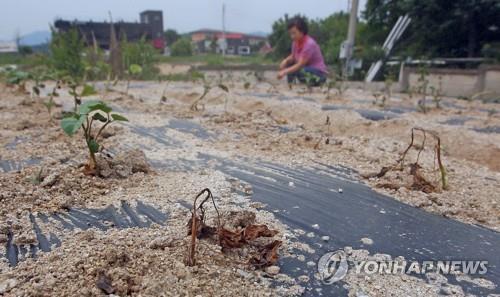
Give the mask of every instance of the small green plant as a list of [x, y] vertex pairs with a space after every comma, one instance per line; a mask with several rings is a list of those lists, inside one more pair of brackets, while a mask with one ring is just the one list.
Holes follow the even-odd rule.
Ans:
[[[191, 112], [192, 111], [199, 111], [199, 105], [200, 103], [208, 94], [214, 87], [211, 83], [205, 80], [204, 83], [204, 90], [200, 97], [193, 102], [190, 107]], [[225, 85], [220, 82], [214, 86], [222, 90], [227, 93], [229, 93], [229, 88]], [[226, 98], [225, 105], [225, 109], [227, 104], [227, 100]]]
[[[101, 101], [88, 101], [79, 106], [78, 112], [72, 113], [63, 118], [61, 122], [61, 127], [67, 135], [72, 136], [81, 129], [89, 152], [89, 162], [86, 167], [86, 171], [94, 175], [96, 168], [96, 159], [95, 155], [100, 149], [99, 138], [106, 127], [115, 122], [129, 121], [122, 115], [112, 112], [112, 108]], [[95, 127], [97, 122], [102, 124], [95, 134], [93, 130]]]
[[[231, 71], [227, 71], [226, 74], [225, 81], [229, 83], [228, 84], [229, 86], [234, 87], [234, 83], [235, 79], [233, 73]], [[224, 75], [222, 74], [220, 75], [222, 75], [220, 80], [222, 81], [224, 79]]]
[[407, 91], [408, 97], [409, 100], [413, 99], [413, 98], [418, 92], [418, 87], [414, 86], [410, 86]]
[[165, 84], [164, 89], [163, 87], [162, 93], [160, 99], [160, 103], [166, 103], [167, 101], [167, 95], [166, 97], [167, 88], [169, 83], [168, 80]]
[[246, 90], [250, 89], [250, 88], [252, 85], [250, 81], [250, 79], [253, 75], [253, 72], [250, 71], [245, 74], [242, 79], [243, 79], [243, 88]]
[[258, 83], [266, 83], [271, 87], [266, 91], [269, 93], [279, 93], [279, 91], [276, 85], [266, 78], [263, 72], [264, 71], [254, 71], [253, 74]]
[[30, 77], [33, 81], [32, 92], [32, 96], [33, 94], [39, 97], [40, 97], [41, 89], [45, 89], [45, 85], [44, 81], [46, 80], [50, 80], [52, 78], [48, 75], [47, 74], [48, 70], [44, 67], [38, 67], [32, 71]]
[[61, 88], [60, 83], [62, 83], [58, 80], [57, 80], [54, 87], [53, 88], [49, 94], [49, 96], [48, 100], [44, 101], [43, 103], [46, 108], [49, 115], [49, 120], [51, 123], [53, 119], [52, 116], [52, 110], [55, 105], [54, 98], [59, 96], [58, 90]]
[[28, 93], [26, 87], [26, 82], [33, 77], [32, 76], [31, 74], [27, 72], [15, 70], [14, 70], [7, 72], [7, 84], [17, 86], [17, 91], [24, 94]]
[[429, 81], [427, 77], [428, 77], [428, 69], [427, 65], [422, 64], [419, 68], [419, 77], [418, 81], [419, 85], [418, 88], [418, 92], [422, 97], [423, 98], [418, 101], [418, 106], [420, 110], [424, 113], [428, 112], [427, 111], [426, 101], [427, 99], [428, 87]]
[[82, 86], [76, 81], [69, 80], [68, 85], [70, 89], [69, 92], [70, 95], [73, 96], [74, 102], [74, 112], [76, 113], [78, 109], [78, 107], [82, 102], [82, 98], [85, 97], [92, 96], [97, 94], [97, 92], [93, 86], [86, 84]]
[[382, 106], [385, 106], [386, 101], [390, 100], [390, 99], [392, 96], [392, 87], [394, 83], [393, 79], [389, 77], [384, 81], [384, 94], [382, 100]]
[[34, 185], [40, 185], [43, 180], [43, 176], [42, 178], [43, 172], [43, 167], [41, 167], [38, 171], [31, 176], [27, 178], [27, 181]]
[[385, 102], [385, 98], [382, 93], [378, 92], [375, 92], [372, 94], [375, 100], [373, 101], [373, 105], [378, 105], [379, 103], [379, 98], [382, 103], [381, 102], [381, 106], [384, 106]]
[[309, 93], [312, 93], [313, 91], [313, 86], [314, 86], [318, 83], [319, 79], [317, 76], [305, 71], [301, 70], [302, 71], [304, 76], [307, 89]]
[[329, 80], [328, 80], [326, 84], [324, 85], [326, 85], [326, 89], [325, 93], [326, 95], [326, 99], [329, 100], [331, 99], [331, 92], [335, 87], [335, 81]]
[[347, 86], [341, 76], [337, 75], [338, 74], [333, 73], [329, 78], [326, 84], [327, 89], [326, 92], [326, 99], [331, 99], [331, 92], [332, 90], [336, 90], [337, 96], [341, 97], [345, 92], [347, 90]]
[[126, 92], [124, 93], [128, 94], [130, 84], [130, 80], [134, 78], [137, 78], [142, 74], [143, 70], [141, 66], [137, 64], [131, 64], [126, 72], [127, 74], [127, 79]]
[[440, 103], [442, 100], [442, 95], [443, 97], [442, 90], [442, 76], [439, 76], [439, 78], [438, 87], [431, 86], [430, 88], [432, 97], [434, 102], [437, 109], [440, 109], [441, 107]]

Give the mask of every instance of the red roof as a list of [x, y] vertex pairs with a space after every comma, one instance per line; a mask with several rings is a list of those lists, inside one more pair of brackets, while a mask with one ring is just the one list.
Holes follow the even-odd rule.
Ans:
[[[244, 34], [238, 33], [229, 33], [225, 34], [225, 36], [226, 39], [240, 39], [244, 38]], [[223, 38], [224, 36], [224, 34], [220, 33], [218, 33], [217, 35], [216, 33], [216, 38], [219, 39]]]

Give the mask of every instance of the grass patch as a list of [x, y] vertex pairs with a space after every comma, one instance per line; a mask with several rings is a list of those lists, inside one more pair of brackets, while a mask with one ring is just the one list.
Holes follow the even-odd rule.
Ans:
[[19, 64], [22, 62], [23, 58], [23, 56], [17, 53], [1, 53], [0, 56], [0, 65], [4, 65]]
[[244, 56], [226, 56], [224, 57], [220, 55], [210, 54], [206, 55], [197, 55], [181, 57], [175, 57], [171, 56], [169, 57], [163, 56], [159, 58], [159, 62], [169, 63], [186, 64], [195, 64], [214, 65], [221, 66], [219, 65], [236, 64], [272, 64], [273, 60], [260, 55]]
[[41, 65], [48, 65], [48, 56], [45, 54], [36, 53], [36, 54], [23, 55], [18, 53], [0, 53], [0, 66], [13, 65], [18, 65], [21, 69], [28, 70]]
[[203, 80], [204, 78], [204, 74], [200, 72], [196, 71], [188, 71], [190, 72], [182, 73], [177, 73], [162, 75], [159, 76], [159, 80], [166, 81], [192, 81]]

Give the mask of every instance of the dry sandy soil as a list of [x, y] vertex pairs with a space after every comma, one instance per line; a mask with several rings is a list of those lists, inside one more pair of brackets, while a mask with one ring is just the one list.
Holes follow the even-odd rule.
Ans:
[[[244, 156], [286, 165], [308, 165], [313, 161], [350, 167], [359, 173], [357, 178], [378, 172], [385, 166], [394, 166], [409, 143], [411, 128], [418, 127], [434, 131], [441, 137], [442, 158], [448, 174], [449, 188], [442, 190], [436, 165], [432, 138], [427, 139], [419, 157], [422, 174], [434, 189], [426, 192], [411, 187], [413, 178], [407, 170], [390, 172], [384, 176], [363, 179], [373, 188], [403, 202], [450, 218], [500, 231], [500, 132], [480, 129], [500, 127], [499, 105], [445, 98], [440, 109], [433, 107], [426, 113], [415, 111], [416, 99], [397, 93], [382, 107], [373, 105], [372, 93], [356, 89], [328, 96], [318, 89], [309, 92], [298, 87], [290, 90], [282, 84], [276, 88], [243, 75], [224, 78], [229, 94], [215, 86], [198, 106], [198, 111], [190, 110], [190, 106], [203, 92], [203, 84], [190, 82], [132, 82], [129, 94], [123, 94], [124, 84], [118, 84], [113, 91], [101, 91], [99, 97], [129, 118], [129, 124], [114, 124], [105, 136], [103, 155], [109, 154], [141, 164], [140, 169], [131, 169], [128, 174], [106, 178], [85, 176], [81, 169], [87, 158], [83, 141], [80, 137], [67, 138], [58, 125], [61, 111], [71, 107], [72, 99], [62, 90], [51, 122], [41, 99], [18, 93], [10, 87], [0, 84], [0, 162], [14, 171], [0, 173], [0, 253], [4, 255], [10, 231], [15, 244], [37, 244], [37, 239], [31, 227], [29, 214], [63, 212], [70, 208], [103, 208], [124, 201], [133, 205], [140, 199], [169, 215], [166, 225], [154, 224], [148, 229], [135, 228], [99, 230], [95, 229], [66, 231], [50, 225], [40, 226], [64, 239], [60, 246], [47, 253], [38, 253], [37, 258], [27, 256], [14, 268], [2, 257], [0, 264], [0, 292], [8, 296], [91, 296], [111, 293], [121, 296], [247, 296], [302, 295], [306, 289], [307, 276], [296, 279], [278, 272], [277, 268], [255, 269], [247, 263], [249, 256], [257, 250], [255, 246], [226, 252], [214, 240], [201, 240], [198, 248], [199, 262], [195, 267], [187, 267], [184, 260], [189, 242], [186, 225], [191, 212], [186, 208], [200, 190], [207, 187], [215, 193], [221, 213], [249, 211], [255, 214], [255, 221], [279, 232], [272, 237], [263, 239], [263, 243], [281, 240], [280, 257], [296, 257], [290, 249], [310, 252], [311, 247], [291, 239], [299, 230], [289, 230], [269, 211], [234, 191], [235, 183], [213, 168], [191, 171], [153, 165], [169, 162], [196, 160], [198, 153], [207, 153], [225, 158]], [[405, 276], [363, 276], [349, 274], [345, 280], [349, 296], [437, 296], [445, 290], [449, 295], [466, 296], [459, 286], [449, 285], [439, 276], [428, 276], [426, 280]], [[141, 127], [151, 132], [163, 127], [175, 119], [187, 119], [205, 128], [200, 132], [216, 136], [215, 141], [173, 129], [163, 135], [166, 146], [160, 147], [152, 141], [135, 133], [134, 127]], [[391, 119], [375, 121], [364, 118], [362, 110], [390, 111]], [[353, 250], [350, 258], [379, 258], [385, 255], [369, 255], [366, 250]], [[419, 149], [410, 149], [406, 163], [415, 162]], [[133, 149], [143, 150], [152, 168], [147, 167], [143, 154]], [[215, 224], [213, 209], [208, 222]], [[415, 141], [420, 145], [423, 138], [419, 135]]]

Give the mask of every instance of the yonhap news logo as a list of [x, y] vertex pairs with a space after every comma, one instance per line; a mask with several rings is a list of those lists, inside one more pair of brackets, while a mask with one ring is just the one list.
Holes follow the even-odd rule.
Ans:
[[342, 250], [338, 250], [340, 251], [326, 253], [319, 259], [318, 264], [318, 271], [321, 279], [324, 284], [332, 284], [338, 281], [343, 279], [346, 275], [348, 271], [349, 267], [347, 260], [347, 254]]
[[417, 275], [432, 272], [445, 275], [450, 274], [484, 275], [488, 270], [488, 261], [450, 260], [409, 261], [403, 260], [397, 260], [379, 261], [373, 260], [353, 261], [349, 261], [346, 253], [342, 250], [326, 253], [318, 260], [318, 271], [320, 278], [324, 284], [332, 284], [344, 279], [348, 272], [359, 274], [398, 274]]

